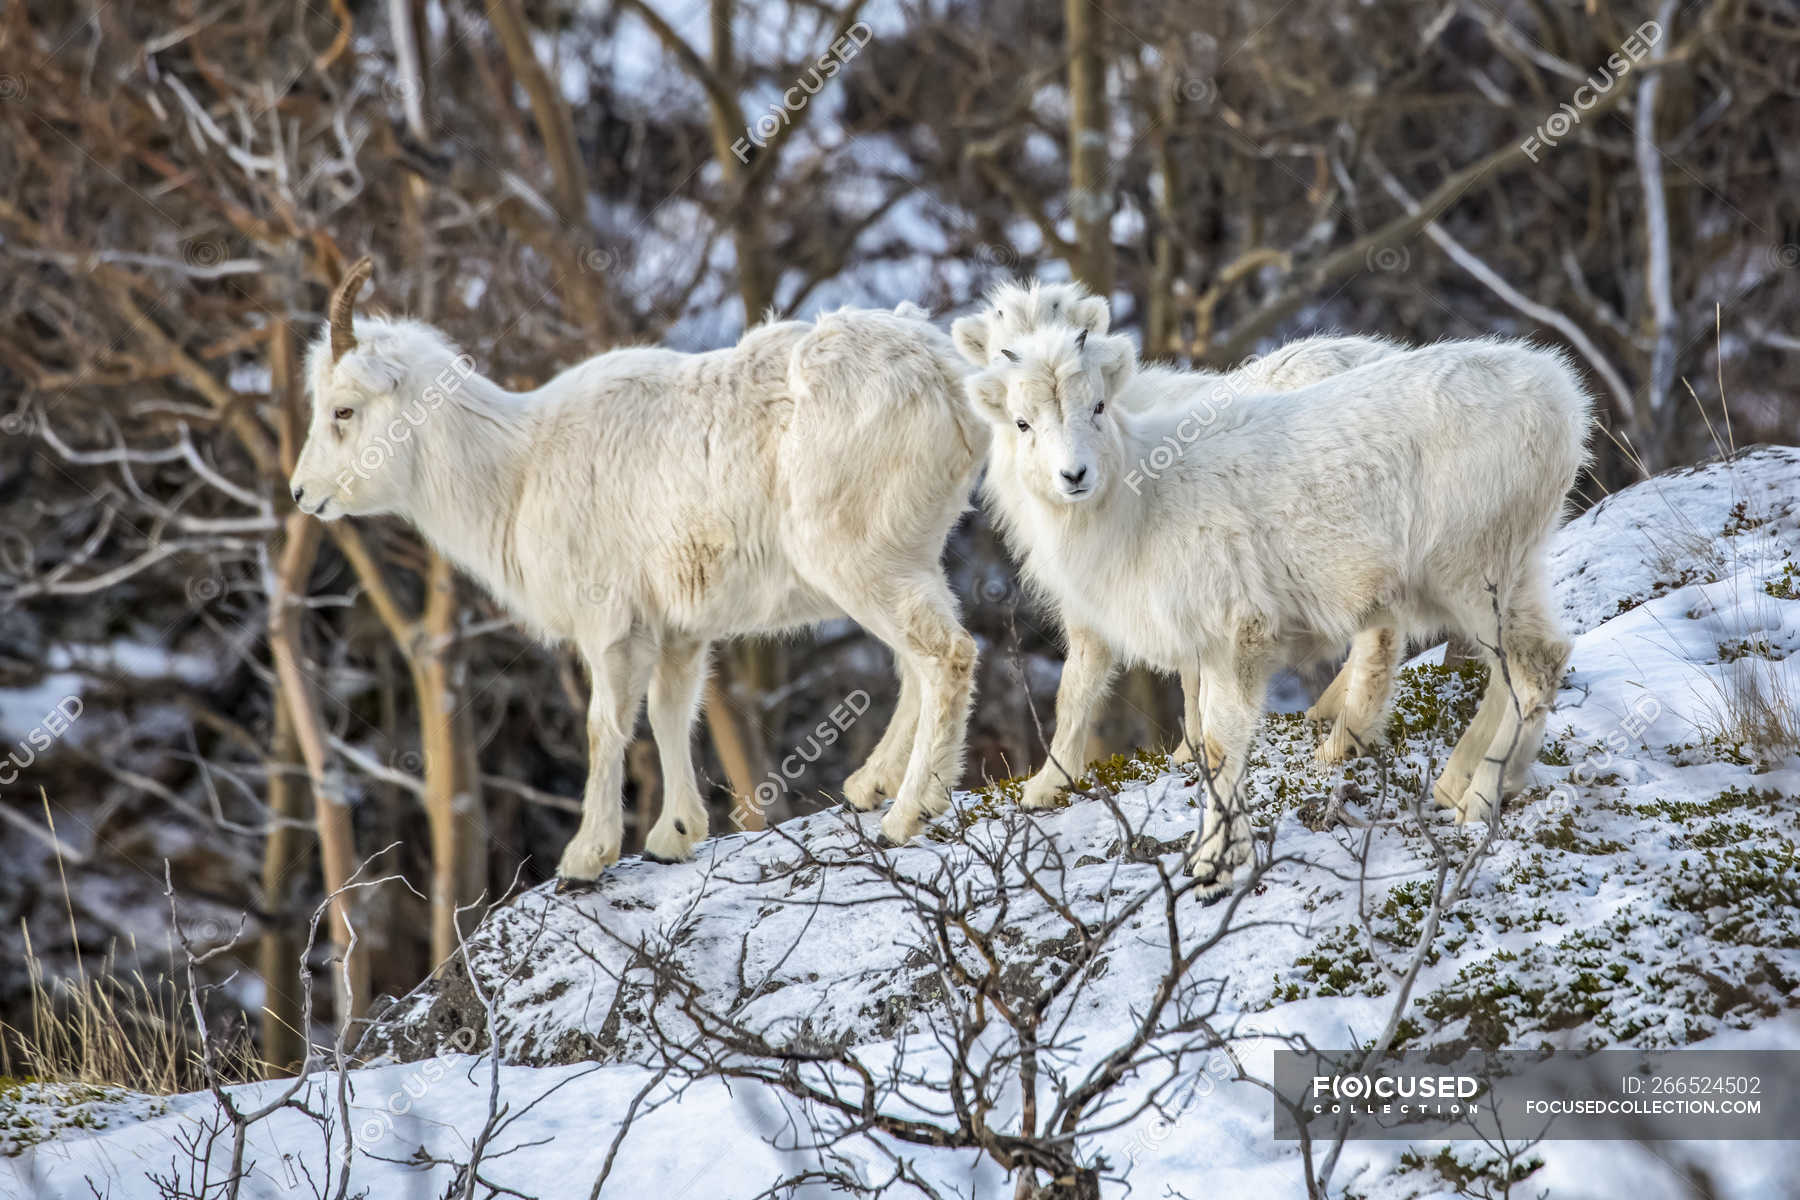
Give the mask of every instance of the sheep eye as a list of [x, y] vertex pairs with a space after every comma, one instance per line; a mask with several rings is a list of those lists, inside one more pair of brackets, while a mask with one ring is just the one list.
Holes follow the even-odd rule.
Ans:
[[1016, 364], [1021, 361], [1020, 357], [1015, 353], [1008, 349], [1002, 349], [1001, 354], [1010, 362]]
[[1105, 410], [1105, 402], [1103, 401], [1096, 404], [1094, 411], [1095, 416], [1101, 415]]
[[1020, 432], [1029, 432], [1030, 428], [1029, 424], [1023, 420], [1016, 420], [1016, 426]]
[[340, 421], [348, 421], [353, 415], [353, 410], [348, 407], [336, 407], [332, 414], [334, 419]]

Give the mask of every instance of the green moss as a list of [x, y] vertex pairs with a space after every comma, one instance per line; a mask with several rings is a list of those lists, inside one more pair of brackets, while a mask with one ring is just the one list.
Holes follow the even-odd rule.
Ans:
[[[1010, 809], [1016, 808], [1021, 798], [1024, 780], [1020, 778], [1010, 778], [1005, 780], [993, 781], [970, 791], [967, 799], [956, 805], [953, 811], [955, 829], [935, 825], [928, 830], [926, 835], [930, 840], [946, 843], [958, 840], [962, 833], [978, 823], [997, 818]], [[1068, 803], [1065, 797], [1059, 804]]]
[[1732, 506], [1722, 532], [1723, 537], [1731, 537], [1758, 528], [1767, 523], [1767, 518], [1750, 515], [1748, 501], [1740, 500]]
[[[1027, 777], [1020, 776], [990, 781], [970, 790], [955, 810], [954, 828], [935, 826], [925, 835], [932, 840], [946, 843], [956, 840], [962, 832], [981, 822], [994, 819], [1021, 803]], [[1077, 781], [1077, 787], [1103, 787], [1117, 791], [1136, 783], [1153, 781], [1169, 771], [1167, 754], [1141, 749], [1126, 755], [1116, 755], [1091, 764], [1083, 778]], [[1051, 807], [1065, 807], [1069, 802], [1066, 793]]]
[[[1390, 890], [1372, 916], [1369, 926], [1376, 937], [1399, 950], [1410, 952], [1418, 947], [1434, 896], [1434, 884], [1426, 878], [1395, 886]], [[1443, 945], [1452, 953], [1467, 940], [1467, 933], [1474, 928], [1473, 918], [1461, 908], [1453, 907], [1441, 914], [1436, 943], [1425, 952], [1426, 965], [1436, 965], [1440, 958], [1438, 946]], [[1450, 930], [1453, 925], [1460, 925], [1465, 935], [1452, 938]]]
[[1472, 718], [1486, 685], [1487, 668], [1478, 662], [1464, 662], [1452, 667], [1429, 664], [1410, 667], [1400, 672], [1396, 682], [1394, 705], [1389, 719], [1388, 736], [1390, 743], [1397, 746], [1410, 737], [1424, 735], [1444, 736], [1463, 729]]
[[1784, 564], [1780, 573], [1763, 584], [1763, 591], [1771, 597], [1784, 600], [1800, 600], [1800, 564], [1790, 561]]
[[1310, 951], [1299, 956], [1295, 962], [1298, 979], [1277, 979], [1268, 1006], [1313, 997], [1360, 995], [1379, 996], [1387, 993], [1388, 987], [1380, 968], [1358, 929], [1350, 925], [1339, 925], [1321, 935]]
[[1759, 811], [1766, 815], [1779, 815], [1781, 795], [1773, 789], [1751, 789], [1732, 787], [1705, 801], [1681, 801], [1660, 797], [1636, 807], [1638, 812], [1657, 815], [1679, 824], [1686, 824], [1699, 819], [1722, 816], [1746, 809]]
[[1094, 785], [1117, 791], [1138, 783], [1153, 781], [1169, 771], [1170, 767], [1168, 756], [1164, 753], [1140, 748], [1128, 754], [1117, 754], [1089, 765], [1086, 776]]
[[1697, 860], [1685, 857], [1679, 865], [1668, 900], [1672, 907], [1704, 917], [1707, 937], [1726, 944], [1800, 949], [1800, 858], [1792, 841], [1778, 838], [1774, 844], [1735, 845], [1727, 848], [1704, 850]]
[[1565, 811], [1556, 822], [1542, 825], [1533, 833], [1533, 840], [1545, 847], [1562, 851], [1587, 855], [1613, 854], [1627, 849], [1624, 844], [1608, 839], [1592, 839], [1584, 837], [1575, 822], [1573, 813]]
[[1722, 663], [1734, 662], [1747, 657], [1754, 657], [1772, 660], [1777, 660], [1786, 656], [1778, 654], [1766, 637], [1759, 636], [1723, 642], [1718, 645], [1718, 660]]
[[1409, 1149], [1401, 1154], [1399, 1162], [1403, 1169], [1418, 1171], [1430, 1170], [1455, 1189], [1458, 1195], [1483, 1196], [1507, 1194], [1511, 1184], [1523, 1182], [1544, 1167], [1543, 1158], [1533, 1155], [1511, 1159], [1479, 1149], [1461, 1149], [1446, 1145], [1429, 1158]]
[[1570, 750], [1569, 740], [1573, 735], [1573, 729], [1565, 729], [1564, 733], [1553, 740], [1546, 740], [1539, 754], [1539, 761], [1548, 765], [1569, 766], [1573, 761]]

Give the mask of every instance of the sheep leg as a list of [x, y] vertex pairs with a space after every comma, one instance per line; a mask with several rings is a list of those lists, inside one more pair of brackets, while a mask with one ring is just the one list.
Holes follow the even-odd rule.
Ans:
[[659, 754], [665, 791], [660, 815], [644, 842], [644, 856], [669, 863], [689, 858], [693, 846], [707, 834], [709, 820], [699, 792], [690, 741], [704, 683], [708, 646], [698, 641], [677, 641], [664, 644], [649, 683], [648, 716]]
[[1561, 635], [1542, 597], [1542, 589], [1533, 580], [1507, 609], [1500, 627], [1500, 649], [1505, 669], [1494, 674], [1502, 677], [1498, 720], [1459, 804], [1457, 823], [1492, 820], [1506, 792], [1520, 785], [1540, 749], [1546, 720], [1572, 647]]
[[975, 640], [956, 621], [953, 596], [942, 576], [916, 580], [902, 602], [903, 623], [894, 650], [905, 662], [902, 672], [919, 680], [919, 713], [909, 762], [896, 801], [882, 821], [882, 835], [897, 845], [914, 837], [925, 821], [948, 808], [950, 790], [960, 781], [976, 654]]
[[1194, 761], [1198, 756], [1195, 748], [1202, 744], [1201, 731], [1204, 700], [1205, 678], [1197, 666], [1182, 669], [1180, 676], [1184, 706], [1183, 723], [1184, 736], [1170, 758], [1172, 764], [1179, 765]]
[[1355, 658], [1355, 647], [1353, 642], [1351, 655], [1313, 705], [1307, 709], [1304, 715], [1307, 720], [1328, 726], [1335, 722], [1343, 710], [1344, 698], [1354, 668]]
[[623, 835], [622, 790], [623, 780], [623, 757], [647, 683], [651, 657], [648, 645], [626, 634], [592, 651], [583, 650], [592, 680], [588, 717], [589, 767], [580, 826], [564, 851], [557, 874], [566, 881], [593, 881], [620, 856]]
[[878, 743], [865, 762], [846, 780], [844, 791], [846, 801], [858, 811], [868, 811], [877, 807], [884, 798], [896, 795], [904, 780], [917, 730], [919, 718], [919, 686], [914, 674], [897, 661], [900, 678], [900, 689], [894, 714]]
[[1067, 631], [1067, 651], [1058, 689], [1055, 708], [1055, 728], [1047, 761], [1024, 786], [1022, 804], [1029, 809], [1048, 806], [1085, 774], [1084, 752], [1094, 708], [1105, 695], [1115, 667], [1114, 657], [1104, 641], [1092, 631], [1071, 624]]
[[1502, 708], [1511, 703], [1498, 665], [1490, 662], [1488, 683], [1481, 702], [1467, 729], [1457, 742], [1444, 769], [1433, 786], [1433, 797], [1438, 804], [1453, 811], [1460, 811], [1462, 797], [1497, 728]]
[[1349, 678], [1341, 693], [1341, 710], [1336, 715], [1329, 732], [1316, 751], [1315, 757], [1320, 764], [1328, 766], [1373, 749], [1382, 742], [1385, 722], [1392, 694], [1398, 640], [1396, 628], [1380, 626], [1360, 631], [1353, 641], [1350, 656], [1338, 679]]
[[1235, 874], [1252, 860], [1252, 846], [1246, 794], [1242, 786], [1247, 758], [1264, 705], [1271, 666], [1265, 643], [1249, 629], [1238, 638], [1236, 661], [1228, 673], [1215, 673], [1206, 693], [1202, 741], [1205, 751], [1202, 785], [1206, 794], [1202, 827], [1190, 858], [1190, 871], [1200, 882], [1197, 893], [1203, 901], [1223, 896], [1232, 886]]

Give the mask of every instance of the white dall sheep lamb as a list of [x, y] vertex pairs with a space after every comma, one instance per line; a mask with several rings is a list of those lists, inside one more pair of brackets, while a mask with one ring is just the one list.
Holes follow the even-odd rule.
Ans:
[[[1591, 404], [1562, 355], [1515, 342], [1465, 342], [1400, 353], [1304, 388], [1236, 404], [1153, 478], [1126, 481], [1185, 418], [1165, 403], [1142, 410], [1114, 402], [1132, 388], [1135, 357], [1126, 339], [1053, 328], [1026, 335], [1015, 344], [1019, 361], [996, 363], [967, 380], [970, 397], [996, 429], [983, 491], [1030, 584], [1061, 612], [1070, 647], [1059, 690], [1052, 758], [1026, 788], [1026, 804], [1045, 804], [1056, 794], [1083, 744], [1092, 710], [1117, 659], [1170, 671], [1197, 661], [1201, 669], [1200, 728], [1188, 736], [1205, 746], [1209, 799], [1191, 866], [1207, 894], [1221, 894], [1250, 855], [1249, 826], [1238, 787], [1273, 668], [1315, 658], [1365, 634], [1393, 646], [1402, 635], [1446, 629], [1499, 653], [1483, 703], [1435, 786], [1436, 797], [1465, 821], [1488, 819], [1534, 758], [1569, 649], [1550, 607], [1543, 574], [1543, 548], [1586, 453]], [[1387, 688], [1387, 673], [1349, 687]]]
[[438, 330], [414, 321], [365, 318], [352, 328], [351, 301], [369, 271], [358, 263], [332, 300], [329, 328], [309, 354], [313, 423], [291, 483], [295, 502], [323, 519], [388, 512], [405, 516], [542, 638], [574, 642], [590, 668], [589, 765], [581, 824], [558, 866], [563, 879], [592, 880], [620, 855], [622, 758], [646, 692], [667, 795], [645, 851], [659, 860], [684, 859], [708, 828], [688, 744], [712, 640], [779, 632], [848, 614], [895, 652], [901, 684], [896, 716], [868, 760], [846, 783], [847, 800], [862, 810], [895, 796], [881, 831], [902, 842], [943, 807], [960, 774], [976, 646], [962, 627], [939, 559], [950, 527], [965, 508], [989, 435], [962, 395], [962, 368], [946, 336], [924, 320], [890, 312], [854, 311], [754, 328], [733, 348], [694, 355], [644, 347], [611, 351], [566, 370], [536, 391], [514, 394], [483, 378]]
[[[1203, 406], [1181, 436], [1210, 423], [1210, 412], [1263, 393], [1303, 387], [1407, 349], [1401, 344], [1376, 336], [1316, 336], [1299, 339], [1226, 372], [1195, 372], [1154, 365], [1138, 369], [1134, 383], [1119, 399], [1137, 410], [1168, 404], [1193, 412], [1198, 397]], [[1063, 327], [1103, 336], [1110, 326], [1110, 309], [1104, 298], [1093, 296], [1079, 283], [1048, 284], [1037, 280], [1002, 283], [990, 290], [984, 312], [955, 321], [951, 336], [963, 358], [981, 368], [1007, 356], [1014, 339], [1039, 329]], [[1375, 634], [1363, 634], [1352, 642], [1347, 661], [1305, 716], [1327, 727], [1315, 757], [1323, 764], [1332, 764], [1373, 747], [1380, 739], [1389, 685], [1371, 686], [1375, 678], [1391, 678], [1397, 666], [1398, 647]], [[1196, 664], [1180, 670], [1186, 732], [1199, 728], [1199, 700], [1203, 687]], [[1197, 751], [1186, 735], [1172, 757], [1178, 763], [1193, 760]], [[1366, 682], [1355, 690], [1348, 685], [1355, 678]], [[1195, 391], [1202, 381], [1208, 385], [1203, 393]]]

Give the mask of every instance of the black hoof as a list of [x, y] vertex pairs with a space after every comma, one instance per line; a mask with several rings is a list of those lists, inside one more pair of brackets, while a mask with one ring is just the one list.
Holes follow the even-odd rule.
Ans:
[[554, 890], [556, 895], [584, 894], [594, 891], [598, 888], [600, 880], [580, 880], [558, 877]]
[[681, 860], [664, 857], [644, 849], [640, 854], [644, 860], [662, 865], [672, 865]]
[[1212, 907], [1226, 898], [1230, 892], [1230, 888], [1221, 888], [1201, 895], [1198, 904], [1201, 908]]

